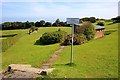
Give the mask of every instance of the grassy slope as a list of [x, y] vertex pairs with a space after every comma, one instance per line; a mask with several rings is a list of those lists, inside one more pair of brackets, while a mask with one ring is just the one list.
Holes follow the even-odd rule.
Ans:
[[[62, 77], [79, 78], [94, 78], [109, 77], [118, 77], [118, 31], [116, 31], [109, 35], [99, 39], [93, 40], [83, 45], [74, 46], [74, 54], [73, 52], [74, 59], [74, 63], [77, 64], [71, 67], [65, 64], [69, 62], [70, 56], [70, 46], [66, 47], [64, 51], [59, 54], [60, 55], [60, 59], [55, 62], [53, 66], [54, 67], [57, 69], [49, 76], [54, 77]], [[116, 24], [112, 24], [114, 25], [106, 25], [106, 29], [116, 29], [119, 27], [117, 27], [118, 25]]]
[[[41, 35], [45, 32], [55, 31], [59, 29], [57, 28], [39, 28], [39, 31], [36, 33], [32, 33], [34, 34], [28, 35], [27, 32], [29, 30], [22, 30], [22, 32], [24, 35], [20, 38], [16, 44], [9, 48], [6, 52], [2, 53], [3, 63], [2, 65], [4, 70], [9, 64], [18, 63], [18, 64], [22, 63], [31, 64], [31, 65], [36, 67], [40, 67], [42, 63], [43, 62], [47, 60], [47, 57], [48, 59], [51, 53], [52, 53], [59, 48], [59, 44], [47, 45], [43, 46], [45, 45], [34, 45], [35, 42], [37, 42], [35, 41], [39, 39]], [[3, 34], [7, 34], [20, 33], [21, 30], [17, 31], [19, 30], [11, 30], [7, 31], [3, 31]], [[70, 28], [61, 28], [61, 30], [64, 30], [70, 32]]]

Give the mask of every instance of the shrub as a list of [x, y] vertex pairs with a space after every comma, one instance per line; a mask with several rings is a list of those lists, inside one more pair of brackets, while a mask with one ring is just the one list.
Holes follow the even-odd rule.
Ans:
[[97, 25], [102, 26], [106, 25], [105, 24], [103, 21], [99, 21], [97, 24]]
[[86, 37], [88, 41], [94, 38], [95, 33], [95, 29], [94, 25], [93, 25], [89, 22], [84, 22], [83, 24], [79, 26], [75, 26], [75, 33], [78, 34], [84, 34]]
[[70, 34], [68, 34], [65, 38], [63, 43], [61, 44], [66, 45], [70, 45], [71, 43], [71, 38], [72, 38]]
[[75, 34], [74, 37], [74, 45], [79, 45], [83, 44], [87, 42], [87, 40], [84, 34]]
[[29, 34], [35, 31], [38, 31], [38, 28], [34, 26], [32, 26], [29, 30]]
[[[73, 43], [75, 45], [80, 45], [87, 42], [87, 40], [84, 34], [74, 34]], [[63, 43], [61, 44], [66, 45], [70, 45], [72, 41], [72, 39], [71, 35], [67, 35]]]
[[62, 42], [66, 34], [66, 32], [62, 31], [56, 31], [54, 32], [48, 32], [43, 34], [41, 38], [40, 36], [40, 43], [45, 44], [45, 45], [57, 43]]

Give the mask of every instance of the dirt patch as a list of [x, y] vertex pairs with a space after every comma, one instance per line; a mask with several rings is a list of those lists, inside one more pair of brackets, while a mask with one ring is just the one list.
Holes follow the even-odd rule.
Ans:
[[51, 68], [43, 69], [31, 67], [31, 65], [19, 64], [11, 64], [10, 66], [9, 64], [8, 70], [2, 72], [1, 77], [2, 78], [36, 78], [37, 76], [44, 75], [49, 75], [47, 74], [52, 72], [54, 68]]
[[48, 61], [42, 65], [43, 70], [44, 69], [51, 68], [53, 62], [54, 62], [59, 58], [58, 53], [60, 53], [65, 47], [66, 46], [61, 46], [59, 50], [58, 50], [53, 53]]

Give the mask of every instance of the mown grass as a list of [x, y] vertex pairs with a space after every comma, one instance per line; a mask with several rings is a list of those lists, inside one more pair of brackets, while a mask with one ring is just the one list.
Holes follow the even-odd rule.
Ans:
[[73, 60], [75, 65], [74, 66], [70, 66], [66, 65], [70, 60], [70, 46], [68, 46], [59, 54], [60, 58], [53, 64], [53, 67], [57, 69], [51, 74], [50, 73], [50, 77], [57, 78], [65, 78], [63, 77], [70, 78], [117, 78], [118, 76], [118, 28], [118, 24], [113, 24], [111, 25], [106, 25], [106, 30], [110, 30], [112, 29], [117, 30], [116, 32], [113, 32], [109, 35], [105, 36], [105, 37], [90, 41], [87, 43], [82, 45], [74, 46]]
[[[68, 46], [59, 54], [60, 58], [53, 64], [53, 67], [56, 68], [53, 72], [53, 73], [49, 75], [50, 77], [57, 78], [69, 77], [70, 78], [100, 78], [107, 77], [111, 78], [118, 77], [118, 31], [114, 31], [116, 32], [112, 32], [111, 34], [99, 39], [94, 40], [90, 41], [87, 43], [82, 45], [74, 46], [73, 60], [75, 64], [74, 66], [69, 66], [65, 64], [69, 63], [70, 55], [70, 46]], [[59, 44], [45, 45], [35, 45], [35, 43], [40, 37], [44, 32], [50, 32], [58, 30], [58, 28], [52, 27], [49, 28], [47, 27], [43, 28], [39, 28], [39, 30], [37, 33], [33, 33], [30, 35], [27, 34], [28, 30], [22, 30], [16, 31], [18, 30], [3, 31], [3, 34], [8, 34], [21, 32], [25, 34], [16, 42], [16, 44], [9, 48], [6, 52], [2, 53], [2, 61], [3, 63], [2, 66], [4, 70], [9, 64], [17, 63], [18, 64], [30, 64], [35, 67], [40, 67], [42, 63], [46, 61], [54, 51], [55, 51], [59, 48]], [[106, 30], [118, 30], [118, 24], [113, 24], [111, 25], [106, 25]], [[61, 30], [68, 31], [66, 32], [71, 33], [71, 28], [67, 28], [63, 27], [65, 28], [61, 28]]]
[[12, 34], [21, 33], [21, 31], [24, 35], [11, 47], [4, 52], [2, 54], [2, 65], [3, 69], [7, 68], [9, 64], [16, 64], [14, 63], [21, 64], [30, 64], [35, 67], [40, 67], [42, 63], [46, 61], [54, 51], [55, 51], [59, 48], [59, 44], [45, 45], [35, 45], [35, 42], [39, 39], [42, 34], [46, 32], [50, 32], [58, 30], [58, 28], [59, 28], [62, 30], [69, 32], [71, 32], [70, 28], [66, 28], [62, 27], [64, 28], [59, 27], [57, 28], [53, 27], [47, 28], [49, 27], [44, 27], [46, 28], [39, 28], [39, 31], [36, 33], [32, 33], [31, 35], [27, 34], [28, 30], [11, 30], [3, 31], [3, 34]]

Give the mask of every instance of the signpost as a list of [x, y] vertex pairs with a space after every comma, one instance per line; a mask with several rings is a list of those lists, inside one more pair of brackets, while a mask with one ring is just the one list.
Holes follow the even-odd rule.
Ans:
[[73, 62], [73, 44], [74, 32], [74, 24], [79, 24], [80, 20], [79, 22], [79, 18], [67, 18], [67, 24], [72, 24], [72, 38], [71, 49], [70, 60], [70, 64], [74, 63]]

